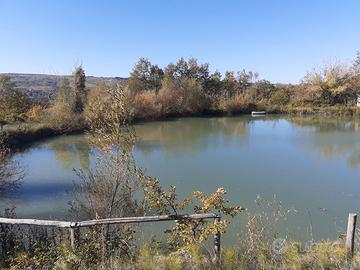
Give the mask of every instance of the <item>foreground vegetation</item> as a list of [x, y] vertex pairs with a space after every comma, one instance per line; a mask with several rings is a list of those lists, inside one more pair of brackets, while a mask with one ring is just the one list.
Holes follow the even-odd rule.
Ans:
[[[238, 72], [228, 71], [223, 76], [217, 71], [211, 73], [208, 64], [199, 64], [196, 59], [191, 58], [187, 61], [181, 58], [176, 64], [171, 63], [163, 69], [144, 58], [140, 59], [133, 69], [130, 78], [122, 83], [126, 90], [124, 98], [130, 109], [132, 121], [153, 120], [167, 117], [205, 115], [229, 115], [243, 113], [248, 113], [254, 110], [265, 110], [271, 113], [314, 114], [359, 117], [360, 109], [356, 105], [360, 89], [360, 52], [356, 58], [350, 66], [336, 64], [324, 66], [321, 70], [308, 73], [299, 85], [283, 84], [274, 84], [265, 80], [260, 80], [257, 73], [242, 70]], [[15, 85], [11, 82], [10, 78], [4, 75], [0, 76], [0, 126], [6, 125], [2, 128], [10, 145], [14, 146], [48, 136], [72, 132], [83, 131], [89, 127], [87, 120], [89, 114], [96, 118], [96, 110], [102, 111], [108, 104], [109, 98], [105, 89], [110, 86], [102, 84], [87, 90], [85, 83], [86, 79], [84, 70], [81, 66], [75, 69], [72, 83], [67, 78], [59, 81], [57, 97], [47, 102], [34, 101], [18, 91], [14, 90]]]
[[8, 258], [10, 269], [142, 269], [146, 270], [161, 269], [262, 269], [354, 269], [360, 269], [360, 253], [356, 253], [352, 259], [348, 258], [342, 241], [315, 243], [307, 247], [302, 247], [300, 243], [292, 242], [285, 244], [280, 252], [274, 249], [272, 244], [264, 243], [251, 243], [252, 239], [249, 237], [248, 241], [237, 246], [224, 248], [218, 261], [214, 260], [212, 251], [200, 245], [188, 246], [186, 250], [168, 251], [158, 247], [155, 243], [151, 244], [146, 244], [138, 248], [134, 248], [130, 254], [114, 254], [105, 260], [101, 255], [101, 245], [89, 239], [83, 241], [81, 248], [73, 251], [65, 241], [59, 244], [50, 244], [44, 248], [44, 242], [36, 242], [33, 246], [33, 251], [19, 252]]

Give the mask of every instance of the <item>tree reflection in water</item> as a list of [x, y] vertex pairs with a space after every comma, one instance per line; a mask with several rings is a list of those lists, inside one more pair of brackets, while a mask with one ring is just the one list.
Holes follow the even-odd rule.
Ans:
[[19, 163], [15, 160], [11, 158], [11, 155], [9, 149], [5, 147], [5, 144], [0, 134], [0, 199], [6, 198], [15, 192], [19, 187], [24, 176], [24, 171], [20, 167]]
[[352, 167], [356, 167], [360, 165], [360, 120], [352, 118], [347, 119], [335, 118], [325, 118], [303, 117], [291, 117], [287, 119], [297, 127], [310, 128], [311, 133], [310, 140], [306, 141], [310, 145], [310, 149], [316, 149], [322, 156], [336, 158], [346, 157], [348, 165]]
[[81, 169], [86, 170], [90, 169], [90, 162], [91, 148], [87, 139], [85, 136], [74, 136], [68, 137], [64, 136], [60, 139], [56, 140], [52, 140], [48, 145], [54, 152], [57, 160], [61, 162], [62, 166], [67, 170], [71, 170], [75, 168], [75, 164], [79, 164]]
[[184, 118], [171, 121], [159, 122], [140, 124], [136, 126], [136, 133], [138, 137], [137, 149], [145, 156], [150, 154], [153, 151], [161, 148], [167, 157], [171, 157], [181, 155], [190, 155], [194, 156], [199, 152], [209, 147], [214, 141], [223, 140], [223, 143], [229, 143], [232, 139], [237, 138], [240, 143], [248, 143], [248, 128], [249, 124], [252, 120], [251, 118], [219, 117], [217, 118], [208, 118], [205, 122], [203, 118]]

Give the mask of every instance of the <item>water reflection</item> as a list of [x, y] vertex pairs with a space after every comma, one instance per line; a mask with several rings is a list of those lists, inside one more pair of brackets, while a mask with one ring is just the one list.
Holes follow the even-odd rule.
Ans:
[[51, 217], [64, 218], [68, 215], [68, 203], [71, 199], [71, 192], [73, 188], [73, 182], [77, 181], [77, 177], [72, 169], [88, 169], [91, 165], [91, 149], [85, 135], [71, 135], [47, 139], [42, 142], [36, 143], [29, 148], [15, 155], [14, 158], [26, 172], [21, 186], [17, 192], [12, 197], [10, 201], [0, 203], [1, 208], [7, 207], [15, 204], [17, 215], [21, 217], [30, 217], [47, 218]]
[[6, 208], [11, 208], [11, 200], [12, 196], [16, 193], [21, 186], [23, 177], [24, 178], [25, 174], [24, 170], [19, 165], [19, 163], [10, 156], [7, 149], [3, 148], [3, 145], [0, 145], [0, 205], [4, 205], [0, 209], [0, 214], [2, 214], [2, 210]]
[[313, 127], [316, 132], [326, 132], [341, 131], [360, 132], [360, 119], [348, 118], [349, 119], [343, 118], [339, 118], [333, 119], [335, 118], [315, 117], [300, 117], [287, 117], [288, 121], [298, 126], [303, 127]]
[[87, 139], [86, 136], [72, 136], [71, 140], [67, 140], [65, 136], [63, 140], [53, 140], [49, 142], [48, 147], [53, 151], [55, 155], [57, 160], [61, 162], [65, 170], [71, 170], [74, 168], [74, 164], [78, 164], [79, 162], [79, 167], [87, 171], [90, 167], [90, 160], [91, 148]]
[[304, 128], [310, 130], [307, 142], [309, 149], [316, 150], [324, 157], [337, 158], [337, 159], [345, 157], [348, 165], [354, 168], [360, 165], [360, 121], [357, 119], [343, 119], [315, 118], [293, 117], [288, 119], [290, 123], [294, 124], [294, 126]]
[[139, 139], [136, 147], [144, 156], [149, 155], [152, 151], [161, 150], [167, 157], [171, 157], [179, 155], [188, 155], [195, 156], [200, 152], [207, 149], [210, 146], [222, 142], [226, 143], [235, 138], [239, 143], [246, 144], [248, 141], [248, 127], [252, 120], [251, 118], [237, 118], [225, 117], [223, 118], [199, 118], [177, 119], [172, 121], [148, 123], [142, 124], [136, 126], [136, 133]]

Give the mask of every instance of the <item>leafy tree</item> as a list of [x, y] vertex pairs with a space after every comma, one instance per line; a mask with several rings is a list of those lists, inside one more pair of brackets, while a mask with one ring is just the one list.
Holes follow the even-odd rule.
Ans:
[[86, 97], [86, 93], [85, 86], [86, 78], [84, 69], [80, 66], [75, 69], [74, 74], [75, 95], [75, 107], [74, 105], [75, 112], [81, 113], [84, 109], [84, 101]]
[[164, 73], [162, 69], [156, 65], [152, 65], [150, 71], [150, 90], [154, 89], [156, 93], [160, 90], [163, 77], [164, 77]]
[[165, 69], [165, 77], [172, 80], [176, 81], [180, 81], [183, 79], [193, 79], [199, 82], [203, 86], [205, 86], [206, 81], [210, 79], [209, 64], [206, 63], [199, 65], [196, 58], [190, 58], [187, 62], [184, 58], [180, 58], [176, 64], [170, 63]]
[[238, 83], [233, 71], [226, 71], [225, 74], [224, 78], [222, 82], [223, 86], [222, 87], [222, 91], [226, 98], [229, 98], [235, 96], [239, 91]]
[[353, 89], [351, 83], [351, 74], [349, 69], [347, 66], [336, 64], [324, 66], [320, 71], [309, 72], [305, 77], [300, 87], [304, 90], [297, 93], [301, 96], [300, 100], [304, 103], [315, 105], [325, 105], [329, 106], [339, 104], [345, 105], [354, 103], [356, 96], [356, 89]]
[[274, 92], [271, 93], [270, 102], [276, 105], [284, 105], [289, 104], [292, 100], [295, 91], [295, 87], [292, 85], [277, 85]]
[[184, 58], [180, 58], [176, 64], [173, 71], [173, 75], [174, 79], [181, 79], [188, 76], [189, 74], [189, 69], [188, 64]]
[[190, 58], [188, 61], [188, 66], [189, 70], [188, 74], [189, 78], [194, 79], [195, 79], [201, 83], [203, 87], [204, 86], [205, 86], [206, 81], [208, 81], [210, 77], [209, 66], [209, 64], [207, 63], [201, 64], [199, 65], [196, 58]]
[[151, 64], [149, 60], [145, 58], [140, 58], [133, 69], [132, 74], [131, 72], [129, 82], [128, 84], [129, 88], [132, 93], [137, 93], [141, 91], [146, 90], [148, 87], [148, 80], [150, 80], [151, 68]]
[[219, 71], [215, 71], [214, 73], [209, 76], [209, 77], [205, 82], [204, 90], [207, 95], [211, 98], [213, 102], [219, 98], [221, 94], [222, 84], [221, 78], [221, 74]]
[[130, 77], [128, 84], [129, 89], [133, 93], [138, 93], [142, 91], [146, 91], [149, 90], [153, 91], [158, 92], [161, 87], [161, 82], [163, 78], [164, 74], [162, 69], [156, 65], [152, 65], [150, 61], [146, 58], [140, 58], [131, 72]]
[[274, 93], [276, 89], [274, 85], [268, 81], [266, 80], [261, 80], [253, 84], [249, 87], [249, 94], [251, 98], [251, 101], [255, 103], [256, 102], [266, 101], [269, 100], [272, 94], [273, 93]]
[[249, 88], [257, 79], [259, 75], [255, 72], [254, 74], [252, 71], [247, 72], [244, 68], [242, 71], [238, 71], [237, 74], [237, 79], [239, 86], [240, 93], [241, 92], [243, 92]]

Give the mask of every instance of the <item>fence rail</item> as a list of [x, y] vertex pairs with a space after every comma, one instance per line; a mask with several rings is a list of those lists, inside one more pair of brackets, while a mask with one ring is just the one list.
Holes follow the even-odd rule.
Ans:
[[[25, 219], [0, 218], [0, 224], [23, 225], [29, 225], [49, 227], [69, 228], [70, 232], [70, 239], [71, 247], [75, 249], [75, 244], [79, 239], [79, 229], [83, 227], [89, 227], [99, 225], [122, 224], [145, 223], [152, 222], [171, 221], [189, 219], [193, 219], [197, 220], [202, 219], [212, 219], [216, 222], [220, 222], [222, 218], [218, 215], [209, 213], [207, 214], [174, 215], [160, 215], [154, 216], [132, 217], [117, 218], [99, 219], [75, 222], [51, 220]], [[349, 215], [345, 245], [350, 258], [354, 253], [354, 245], [357, 214], [351, 212]], [[220, 255], [220, 248], [221, 244], [220, 242], [221, 232], [214, 233], [214, 247], [215, 255], [218, 259]]]
[[[220, 221], [221, 217], [218, 215], [210, 213], [205, 214], [175, 215], [160, 215], [154, 216], [132, 217], [117, 218], [99, 219], [75, 222], [66, 221], [50, 220], [26, 219], [0, 218], [0, 224], [23, 225], [29, 225], [49, 227], [68, 228], [70, 229], [70, 240], [71, 246], [74, 250], [77, 240], [78, 241], [80, 236], [79, 229], [83, 227], [89, 227], [97, 225], [123, 224], [146, 223], [151, 222], [172, 221], [190, 219], [196, 220], [207, 219], [213, 219], [215, 223]], [[220, 257], [220, 232], [217, 232], [214, 236], [214, 249], [216, 257]]]
[[70, 228], [74, 228], [87, 227], [97, 225], [135, 223], [142, 223], [151, 222], [168, 221], [186, 219], [212, 219], [221, 218], [217, 215], [213, 214], [193, 214], [189, 215], [162, 215], [154, 216], [132, 217], [117, 218], [99, 219], [76, 222], [63, 221], [51, 220], [26, 219], [0, 218], [0, 224], [26, 225], [45, 226], [49, 227]]

